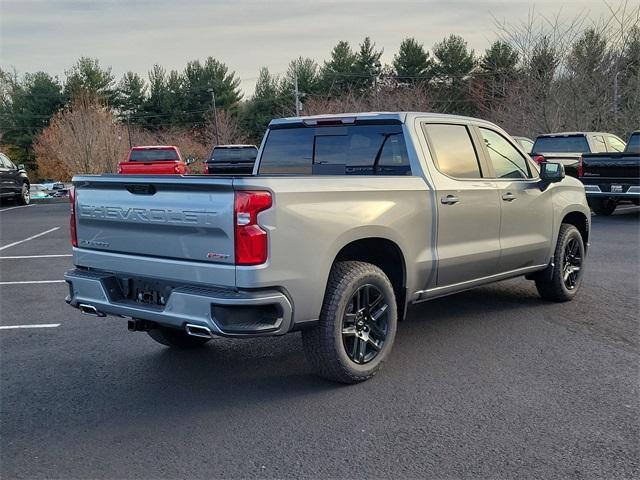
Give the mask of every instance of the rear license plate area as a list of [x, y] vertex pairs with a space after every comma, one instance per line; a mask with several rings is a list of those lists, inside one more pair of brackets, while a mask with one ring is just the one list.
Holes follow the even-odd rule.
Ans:
[[121, 279], [122, 288], [125, 299], [142, 305], [162, 308], [166, 305], [168, 301], [174, 286], [166, 283], [148, 279], [132, 278]]
[[623, 193], [623, 185], [613, 184], [611, 186], [611, 193]]

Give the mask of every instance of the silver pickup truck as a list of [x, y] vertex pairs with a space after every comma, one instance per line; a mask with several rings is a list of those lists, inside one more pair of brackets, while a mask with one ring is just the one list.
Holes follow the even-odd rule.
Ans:
[[582, 183], [565, 175], [561, 164], [543, 162], [539, 168], [513, 139], [496, 125], [478, 119], [425, 113], [367, 113], [280, 119], [271, 122], [262, 143], [253, 175], [221, 177], [199, 176], [79, 176], [74, 178], [75, 192], [72, 197], [71, 232], [75, 269], [65, 274], [69, 287], [68, 303], [89, 315], [128, 317], [130, 330], [145, 331], [156, 341], [172, 347], [200, 346], [216, 336], [241, 337], [276, 335], [301, 330], [307, 358], [316, 373], [345, 384], [365, 380], [376, 374], [392, 347], [399, 319], [404, 319], [408, 305], [521, 275], [534, 281], [542, 298], [554, 301], [570, 301], [580, 288], [590, 229], [590, 215]]

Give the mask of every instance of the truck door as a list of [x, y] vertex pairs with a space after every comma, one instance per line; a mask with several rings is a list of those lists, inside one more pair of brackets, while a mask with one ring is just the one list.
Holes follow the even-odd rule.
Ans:
[[483, 141], [482, 146], [489, 168], [489, 176], [494, 178], [498, 187], [501, 208], [500, 235], [501, 254], [499, 263], [501, 273], [533, 266], [548, 264], [550, 256], [553, 217], [552, 212], [552, 191], [541, 189], [537, 172], [525, 155], [518, 150], [510, 140], [501, 133], [491, 128], [479, 127], [478, 132]]
[[500, 225], [500, 203], [495, 182], [484, 175], [483, 157], [477, 152], [472, 139], [473, 132], [468, 125], [453, 123], [437, 123], [425, 122], [422, 126], [435, 168], [430, 168], [436, 189], [437, 209], [437, 250], [438, 264], [436, 285], [440, 287], [464, 282], [492, 275], [499, 272], [498, 264], [500, 253], [499, 233]]

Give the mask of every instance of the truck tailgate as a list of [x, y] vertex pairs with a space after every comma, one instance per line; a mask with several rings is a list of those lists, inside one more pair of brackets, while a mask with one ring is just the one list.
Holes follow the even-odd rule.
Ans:
[[233, 222], [234, 195], [232, 178], [207, 178], [171, 176], [127, 176], [76, 176], [74, 183], [76, 190], [76, 213], [78, 248], [96, 251], [197, 262], [234, 265], [234, 237]]
[[629, 153], [627, 154], [609, 154], [605, 156], [596, 155], [592, 156], [586, 155], [583, 158], [583, 177], [607, 178], [612, 179], [624, 179], [633, 180], [637, 183], [640, 173], [640, 155]]

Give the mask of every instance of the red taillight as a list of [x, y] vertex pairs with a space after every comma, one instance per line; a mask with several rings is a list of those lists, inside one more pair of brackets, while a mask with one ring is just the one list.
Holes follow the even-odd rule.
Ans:
[[258, 265], [266, 262], [268, 255], [268, 233], [260, 227], [257, 222], [257, 217], [258, 213], [272, 207], [272, 197], [270, 192], [266, 191], [235, 191], [234, 215], [235, 231], [235, 259], [237, 265]]
[[69, 190], [70, 212], [70, 233], [71, 243], [74, 248], [78, 246], [77, 234], [76, 221], [76, 217], [75, 213], [76, 209], [75, 198], [75, 188], [71, 187]]
[[534, 161], [539, 165], [543, 162], [545, 161], [545, 157], [541, 155], [537, 155], [534, 157]]
[[578, 166], [578, 177], [582, 177], [583, 175], [583, 157], [581, 156], [579, 157]]

